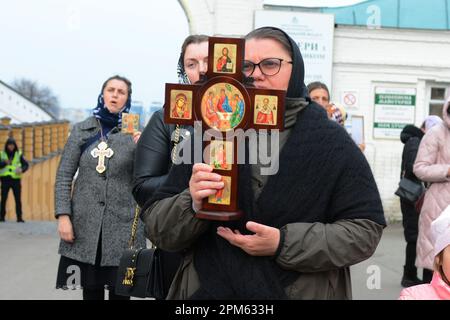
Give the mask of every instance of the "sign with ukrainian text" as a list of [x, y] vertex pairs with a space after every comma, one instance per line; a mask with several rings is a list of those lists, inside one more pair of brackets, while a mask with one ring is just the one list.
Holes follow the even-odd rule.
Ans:
[[374, 138], [383, 139], [399, 139], [402, 129], [408, 124], [414, 124], [415, 120], [416, 90], [415, 88], [396, 88], [376, 87], [375, 90], [374, 115]]
[[266, 26], [272, 26], [281, 28], [293, 38], [298, 44], [304, 60], [305, 66], [305, 85], [315, 81], [319, 81], [325, 83], [331, 90], [332, 74], [333, 46], [334, 30], [334, 15], [332, 14], [291, 11], [276, 11], [264, 10], [262, 11], [255, 11], [255, 28]]

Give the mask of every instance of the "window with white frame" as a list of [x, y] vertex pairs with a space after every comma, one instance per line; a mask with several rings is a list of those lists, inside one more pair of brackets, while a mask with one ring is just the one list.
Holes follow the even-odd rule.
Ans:
[[441, 85], [433, 85], [430, 87], [429, 96], [429, 115], [436, 115], [442, 117], [442, 110], [445, 100], [450, 94], [450, 84], [443, 84]]

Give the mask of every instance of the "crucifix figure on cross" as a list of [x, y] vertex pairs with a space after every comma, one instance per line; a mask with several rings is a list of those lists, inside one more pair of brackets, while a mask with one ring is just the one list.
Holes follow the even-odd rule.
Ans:
[[[236, 129], [275, 129], [282, 130], [284, 126], [284, 102], [286, 92], [280, 90], [258, 89], [243, 85], [244, 76], [242, 72], [244, 61], [244, 54], [245, 40], [237, 38], [210, 37], [208, 62], [207, 81], [199, 85], [166, 84], [164, 118], [165, 122], [171, 124], [194, 125], [194, 121], [201, 121], [203, 130], [212, 129], [219, 134], [213, 134], [216, 139], [203, 142], [203, 149], [208, 148], [208, 158], [203, 160], [213, 167], [213, 172], [221, 174], [224, 187], [214, 195], [204, 199], [202, 207], [196, 214], [198, 218], [223, 221], [239, 219], [243, 213], [238, 207], [238, 186], [237, 147], [235, 139], [231, 141], [226, 140], [227, 133]], [[223, 139], [217, 139], [218, 135]]]
[[102, 141], [97, 147], [91, 151], [91, 155], [95, 158], [99, 157], [98, 161], [98, 165], [96, 167], [96, 171], [101, 174], [101, 173], [105, 172], [106, 168], [105, 163], [105, 156], [106, 158], [110, 158], [112, 157], [114, 153], [112, 149], [108, 147], [108, 146], [106, 142]]

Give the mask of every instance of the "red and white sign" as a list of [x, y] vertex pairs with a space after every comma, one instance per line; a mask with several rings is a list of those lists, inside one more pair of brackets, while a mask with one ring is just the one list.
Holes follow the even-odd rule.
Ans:
[[341, 102], [345, 107], [350, 109], [354, 109], [358, 108], [359, 97], [358, 96], [358, 92], [354, 91], [343, 91], [341, 97]]

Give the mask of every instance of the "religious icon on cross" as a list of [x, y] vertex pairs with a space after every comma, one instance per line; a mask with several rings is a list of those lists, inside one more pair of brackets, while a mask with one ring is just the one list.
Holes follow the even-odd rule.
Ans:
[[96, 167], [96, 171], [101, 174], [102, 173], [106, 171], [105, 158], [110, 158], [112, 157], [114, 153], [112, 149], [108, 147], [107, 143], [103, 141], [101, 141], [98, 146], [91, 151], [91, 155], [95, 158], [99, 157], [98, 158], [98, 164]]
[[243, 85], [244, 76], [242, 72], [244, 57], [245, 39], [236, 38], [209, 37], [209, 51], [207, 81], [201, 84], [186, 85], [182, 84], [166, 84], [165, 98], [164, 119], [166, 123], [186, 125], [194, 125], [194, 121], [202, 121], [202, 129], [212, 129], [218, 132], [223, 140], [204, 141], [203, 148], [209, 148], [209, 159], [203, 159], [212, 166], [214, 172], [220, 174], [225, 187], [214, 195], [204, 199], [201, 210], [197, 212], [196, 217], [204, 219], [225, 221], [239, 219], [243, 213], [238, 207], [238, 187], [237, 146], [236, 141], [226, 141], [226, 135], [230, 130], [239, 129], [273, 129], [284, 130], [284, 104], [286, 92], [280, 90], [258, 89]]

